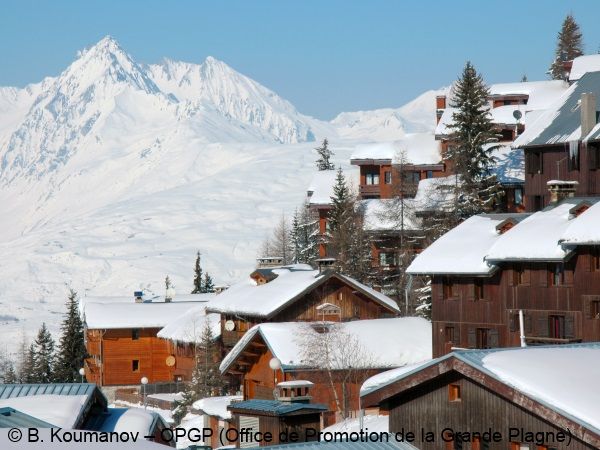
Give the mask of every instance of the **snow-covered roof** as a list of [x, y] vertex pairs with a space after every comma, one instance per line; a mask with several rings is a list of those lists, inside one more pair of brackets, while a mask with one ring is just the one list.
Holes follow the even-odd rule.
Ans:
[[207, 308], [209, 312], [237, 314], [264, 317], [270, 317], [305, 294], [333, 277], [340, 279], [380, 304], [393, 311], [398, 311], [398, 306], [392, 299], [350, 278], [331, 272], [321, 273], [306, 265], [293, 265], [273, 269], [273, 273], [277, 274], [276, 278], [265, 284], [259, 285], [250, 277], [232, 286], [217, 297]]
[[37, 395], [6, 398], [0, 399], [0, 407], [10, 407], [36, 418], [40, 419], [57, 427], [68, 429], [74, 428], [80, 415], [81, 411], [88, 400], [88, 395], [69, 395], [50, 394], [46, 395]]
[[441, 160], [440, 147], [440, 143], [436, 141], [434, 133], [411, 133], [406, 135], [400, 140], [362, 145], [358, 146], [349, 159], [354, 163], [367, 160], [397, 162], [403, 152], [406, 164], [425, 165], [439, 164]]
[[[397, 367], [431, 359], [431, 323], [424, 319], [415, 317], [364, 320], [345, 322], [340, 325], [343, 331], [356, 339], [360, 346], [372, 359], [371, 364], [376, 368]], [[298, 368], [307, 367], [302, 360], [305, 344], [305, 337], [313, 333], [318, 336], [317, 332], [310, 325], [300, 322], [285, 322], [283, 323], [265, 323], [257, 325], [250, 329], [234, 347], [221, 363], [220, 368], [223, 373], [231, 366], [249, 343], [257, 336], [261, 337], [274, 357], [278, 358], [281, 362], [283, 371]]]
[[469, 218], [439, 238], [416, 257], [407, 269], [407, 273], [414, 274], [462, 274], [485, 275], [492, 273], [495, 267], [484, 260], [490, 249], [501, 237], [496, 228], [498, 224], [515, 215], [501, 214], [493, 214], [491, 215], [478, 215]]
[[92, 329], [117, 329], [140, 328], [162, 328], [185, 313], [198, 306], [198, 302], [146, 303], [135, 303], [132, 299], [127, 303], [86, 303], [84, 306], [84, 318], [87, 328]]
[[523, 133], [514, 141], [513, 146], [516, 147], [559, 144], [580, 139], [600, 139], [600, 134], [597, 126], [586, 136], [581, 136], [581, 112], [579, 106], [582, 93], [596, 93], [596, 110], [600, 110], [600, 72], [588, 72], [567, 90], [542, 114], [534, 121], [528, 123]]
[[125, 432], [134, 433], [138, 432], [142, 437], [153, 432], [154, 425], [159, 418], [158, 413], [139, 408], [108, 408], [108, 414], [105, 415], [101, 427], [95, 431], [108, 432]]
[[323, 171], [317, 171], [314, 175], [307, 189], [307, 195], [308, 203], [312, 205], [327, 205], [331, 203], [331, 198], [334, 194], [333, 189], [335, 183], [337, 172], [336, 170], [325, 170]]
[[492, 156], [495, 161], [492, 171], [495, 174], [498, 181], [503, 184], [520, 184], [525, 182], [525, 163], [524, 152], [522, 149], [514, 148], [508, 145], [498, 147], [493, 151]]
[[429, 178], [420, 180], [418, 185], [416, 194], [413, 200], [415, 206], [415, 210], [422, 212], [430, 211], [435, 212], [443, 210], [447, 210], [453, 206], [455, 195], [455, 186], [459, 177], [453, 175], [445, 177]]
[[600, 202], [598, 202], [577, 217], [577, 219], [572, 221], [562, 235], [560, 240], [563, 244], [576, 245], [600, 245]]
[[585, 55], [578, 57], [573, 60], [571, 69], [569, 77], [569, 81], [573, 82], [578, 80], [583, 77], [586, 73], [591, 72], [595, 72], [600, 71], [600, 54], [593, 54], [591, 55]]
[[243, 400], [243, 396], [216, 396], [218, 397], [203, 398], [193, 403], [192, 408], [210, 416], [215, 416], [227, 420], [232, 418], [231, 412], [226, 409], [231, 403]]
[[369, 199], [360, 201], [360, 203], [364, 216], [364, 221], [363, 226], [366, 231], [401, 231], [402, 214], [404, 217], [404, 230], [421, 230], [420, 222], [416, 215], [417, 207], [414, 199], [404, 199], [404, 215], [401, 211], [400, 200], [396, 199]]
[[213, 337], [217, 338], [221, 335], [220, 314], [212, 313], [206, 313], [207, 304], [201, 304], [187, 310], [164, 326], [156, 335], [160, 338], [167, 339], [173, 341], [188, 343], [196, 343], [200, 342], [207, 323], [209, 324]]
[[367, 380], [361, 389], [361, 396], [365, 396], [434, 365], [455, 358], [479, 371], [500, 381], [566, 417], [597, 433], [600, 433], [600, 391], [589, 387], [595, 385], [600, 376], [600, 343], [595, 343], [569, 344], [570, 345], [515, 348], [501, 348], [486, 350], [471, 350], [457, 351], [423, 364], [394, 370], [379, 374]]
[[571, 209], [583, 201], [577, 198], [564, 199], [559, 205], [548, 207], [531, 215], [507, 232], [498, 237], [490, 248], [485, 259], [489, 261], [524, 260], [532, 261], [541, 260], [545, 261], [552, 260], [562, 260], [569, 254], [569, 250], [560, 244], [560, 240], [571, 224], [577, 221], [570, 213]]
[[[365, 415], [362, 420], [363, 430], [368, 429], [369, 433], [389, 433], [389, 415]], [[360, 418], [348, 418], [323, 429], [321, 433], [333, 433], [340, 432], [357, 433], [361, 431], [361, 422]]]

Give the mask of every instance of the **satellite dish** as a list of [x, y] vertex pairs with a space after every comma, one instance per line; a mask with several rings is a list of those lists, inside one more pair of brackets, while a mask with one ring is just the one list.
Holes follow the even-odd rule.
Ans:
[[176, 361], [175, 357], [173, 355], [170, 355], [166, 358], [165, 362], [168, 367], [172, 367], [175, 365]]
[[235, 329], [235, 322], [231, 320], [227, 320], [225, 323], [224, 327], [226, 331], [234, 331]]
[[521, 119], [522, 117], [522, 112], [519, 110], [514, 110], [513, 112], [513, 116], [517, 121]]

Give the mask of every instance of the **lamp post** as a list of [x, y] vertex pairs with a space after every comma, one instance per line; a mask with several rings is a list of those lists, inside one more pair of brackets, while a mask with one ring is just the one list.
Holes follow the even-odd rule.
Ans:
[[79, 369], [79, 373], [81, 377], [81, 383], [85, 382], [84, 381], [85, 370], [83, 367]]
[[148, 378], [144, 376], [144, 377], [141, 378], [141, 381], [143, 393], [143, 401], [144, 409], [146, 409], [147, 408], [146, 403], [146, 386], [148, 383]]
[[277, 370], [281, 370], [281, 362], [278, 358], [274, 357], [269, 361], [269, 366], [273, 371], [275, 389], [277, 385]]

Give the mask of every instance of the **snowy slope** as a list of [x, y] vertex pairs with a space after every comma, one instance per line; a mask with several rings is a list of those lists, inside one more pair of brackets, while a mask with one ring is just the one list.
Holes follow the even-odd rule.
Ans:
[[[259, 244], [282, 213], [290, 214], [304, 199], [306, 189], [315, 172], [315, 139], [329, 138], [335, 152], [334, 163], [352, 172], [348, 156], [365, 140], [338, 137], [334, 125], [299, 114], [291, 104], [264, 87], [211, 57], [200, 65], [167, 61], [153, 67], [139, 63], [109, 36], [78, 55], [74, 62], [57, 76], [23, 88], [0, 88], [0, 269], [0, 326], [7, 342], [24, 330], [31, 336], [44, 320], [57, 332], [69, 285], [82, 295], [103, 296], [127, 295], [143, 286], [163, 295], [165, 275], [169, 274], [180, 294], [191, 291], [193, 262], [198, 248], [203, 253], [203, 264], [219, 284], [235, 282], [252, 268]], [[418, 109], [410, 113], [418, 118]]]

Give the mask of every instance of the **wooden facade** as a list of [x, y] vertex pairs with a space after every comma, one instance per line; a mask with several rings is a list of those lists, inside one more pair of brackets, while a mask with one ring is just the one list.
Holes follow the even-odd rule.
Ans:
[[525, 165], [526, 169], [525, 180], [526, 206], [528, 211], [537, 211], [550, 204], [550, 198], [547, 183], [552, 180], [566, 180], [578, 182], [575, 193], [576, 196], [600, 196], [600, 142], [582, 143], [580, 140], [577, 144], [578, 150], [572, 155], [569, 143], [558, 145], [525, 147]]
[[600, 249], [596, 246], [579, 246], [566, 262], [501, 263], [498, 270], [491, 277], [434, 276], [432, 282], [433, 357], [449, 353], [452, 347], [465, 348], [484, 348], [518, 346], [520, 341], [518, 310], [524, 310], [525, 335], [529, 344], [542, 343], [558, 343], [600, 341]]
[[[311, 322], [324, 320], [322, 311], [317, 306], [327, 303], [338, 306], [340, 310], [339, 320], [344, 321], [382, 318], [396, 316], [396, 311], [377, 302], [364, 293], [354, 288], [338, 276], [332, 275], [327, 280], [311, 289], [282, 309], [269, 317], [248, 316], [241, 314], [222, 314], [221, 329], [223, 343], [226, 348], [232, 348], [250, 328], [257, 324], [267, 322], [287, 322], [296, 321]], [[225, 323], [230, 320], [235, 324], [234, 330], [228, 331], [225, 327]]]
[[[377, 405], [389, 411], [390, 421], [390, 433], [413, 432], [417, 438], [412, 444], [423, 450], [456, 449], [480, 449], [499, 450], [527, 448], [533, 450], [565, 449], [578, 450], [598, 448], [600, 444], [600, 436], [578, 423], [493, 377], [454, 357], [449, 357], [363, 397], [363, 405]], [[499, 433], [498, 442], [485, 442], [481, 439], [474, 439], [470, 436], [456, 437], [458, 433], [483, 433], [487, 431]], [[525, 432], [545, 433], [539, 442], [528, 442]], [[422, 439], [421, 430], [432, 433], [436, 441], [428, 443]], [[571, 432], [572, 439], [560, 442], [559, 432], [567, 435], [567, 429]], [[523, 429], [524, 433], [511, 436], [510, 429]]]
[[85, 367], [87, 380], [101, 386], [120, 385], [139, 385], [142, 377], [147, 377], [150, 383], [170, 381], [174, 381], [174, 368], [168, 365], [167, 358], [172, 355], [169, 342], [156, 336], [160, 328], [140, 329], [112, 329], [104, 330], [86, 329], [86, 346], [89, 356], [86, 360]]

